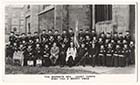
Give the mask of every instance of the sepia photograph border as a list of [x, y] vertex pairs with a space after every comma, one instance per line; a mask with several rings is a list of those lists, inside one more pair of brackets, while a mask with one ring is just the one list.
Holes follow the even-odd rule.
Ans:
[[[87, 2], [82, 1], [84, 0], [77, 2], [73, 2], [67, 1], [69, 2], [61, 1], [55, 1], [57, 2], [49, 1], [41, 1], [25, 2], [21, 2], [17, 0], [16, 2], [11, 2], [13, 1], [7, 2], [2, 2], [1, 8], [2, 14], [2, 15], [0, 23], [2, 24], [1, 27], [2, 33], [0, 37], [0, 39], [3, 39], [0, 41], [1, 45], [0, 46], [1, 46], [0, 50], [2, 58], [0, 60], [2, 63], [2, 81], [5, 82], [37, 82], [56, 82], [54, 83], [63, 82], [68, 82], [66, 83], [76, 82], [74, 83], [81, 82], [85, 83], [88, 82], [101, 82], [99, 81], [106, 82], [138, 82], [138, 65], [139, 67], [138, 60], [138, 2], [133, 2], [135, 1], [129, 2], [120, 2], [122, 1], [117, 2], [109, 0], [111, 2], [101, 1], [94, 1], [86, 0]], [[4, 53], [5, 45], [5, 24], [4, 26], [5, 19], [4, 17], [5, 13], [4, 9], [6, 5], [10, 5], [8, 4], [18, 5], [23, 4], [21, 5], [28, 4], [34, 5], [51, 4], [59, 5], [68, 4], [76, 4], [80, 5], [85, 4], [116, 4], [126, 4], [124, 5], [131, 4], [135, 4], [135, 48], [135, 62], [136, 60], [135, 67], [135, 73], [133, 74], [31, 74], [33, 75], [27, 74], [5, 74], [5, 51]], [[51, 77], [54, 76], [93, 76], [95, 77], [88, 80], [78, 80], [74, 81], [72, 80], [51, 80], [51, 78], [45, 78], [47, 77]]]

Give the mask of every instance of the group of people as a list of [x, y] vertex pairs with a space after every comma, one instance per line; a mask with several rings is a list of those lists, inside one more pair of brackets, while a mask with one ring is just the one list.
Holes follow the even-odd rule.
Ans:
[[68, 30], [63, 30], [61, 34], [60, 34], [58, 30], [54, 30], [54, 33], [52, 30], [48, 30], [48, 32], [45, 31], [47, 30], [42, 30], [42, 34], [38, 34], [38, 32], [34, 32], [33, 36], [30, 31], [26, 36], [25, 32], [20, 35], [16, 34], [13, 31], [9, 37], [9, 42], [11, 42], [7, 45], [6, 52], [6, 56], [12, 58], [13, 58], [14, 54], [14, 53], [21, 52], [23, 53], [24, 60], [23, 63], [24, 66], [38, 66], [36, 65], [43, 66], [50, 66], [59, 65], [62, 67], [66, 65], [70, 66], [76, 66], [81, 65], [83, 66], [90, 65], [94, 67], [95, 65], [100, 66], [106, 66], [111, 67], [109, 66], [122, 67], [127, 66], [135, 63], [135, 46], [134, 42], [131, 38], [129, 31], [126, 31], [126, 33], [123, 37], [122, 33], [116, 33], [118, 32], [110, 33], [109, 32], [105, 33], [103, 32], [97, 35], [95, 30], [85, 30], [80, 29], [78, 34], [76, 37], [78, 44], [75, 44], [75, 34], [72, 28]]

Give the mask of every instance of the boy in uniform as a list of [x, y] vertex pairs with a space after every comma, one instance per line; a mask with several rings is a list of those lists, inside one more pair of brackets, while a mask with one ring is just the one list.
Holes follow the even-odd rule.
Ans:
[[100, 47], [98, 55], [96, 59], [96, 62], [98, 60], [97, 64], [103, 66], [105, 66], [105, 60], [106, 56], [105, 58], [106, 54], [105, 56], [106, 52], [105, 48], [103, 44], [101, 44]]
[[49, 39], [49, 43], [47, 44], [51, 47], [48, 48], [51, 48], [54, 42], [55, 42], [54, 37], [53, 35], [50, 35]]
[[62, 37], [60, 36], [62, 35], [57, 35], [56, 41], [54, 42], [56, 42], [58, 47], [60, 48], [63, 41]]
[[91, 46], [91, 40], [89, 36], [90, 35], [86, 35], [85, 40], [85, 46], [88, 50]]
[[78, 39], [80, 39], [80, 37], [84, 37], [84, 34], [83, 29], [81, 29], [79, 30]]
[[55, 30], [54, 35], [54, 39], [57, 40], [57, 37], [59, 34], [58, 30]]
[[120, 32], [118, 37], [118, 41], [119, 39], [122, 44], [124, 38], [121, 32]]
[[92, 28], [91, 35], [90, 35], [92, 40], [93, 37], [97, 37], [97, 35], [94, 28], [93, 30]]
[[9, 38], [10, 45], [14, 45], [12, 44], [14, 43], [16, 38], [15, 37], [14, 32], [11, 32]]
[[129, 31], [126, 31], [126, 34], [124, 38], [129, 44], [131, 40], [131, 36]]
[[104, 42], [105, 44], [106, 36], [103, 31], [99, 36], [99, 38], [102, 38], [103, 44]]
[[9, 41], [10, 43], [6, 49], [6, 55], [10, 58], [12, 59], [13, 57], [14, 49], [13, 51], [13, 46], [15, 42], [15, 38], [16, 40], [14, 33], [15, 32], [11, 32], [9, 37]]
[[130, 41], [129, 47], [130, 49], [130, 59], [129, 63], [131, 64], [135, 64], [135, 45], [133, 41]]
[[46, 43], [48, 43], [48, 35], [46, 34], [46, 30], [43, 30], [41, 36], [41, 42], [43, 47]]
[[26, 43], [27, 42], [27, 38], [25, 34], [26, 33], [22, 33], [20, 39], [20, 43]]
[[27, 45], [33, 45], [34, 41], [33, 43], [33, 37], [31, 36], [31, 32], [29, 32], [27, 36]]
[[66, 47], [66, 49], [70, 46], [69, 39], [69, 38], [65, 36], [62, 41], [62, 43], [64, 43]]
[[124, 59], [123, 63], [124, 61], [123, 66], [128, 66], [129, 65], [130, 55], [130, 49], [129, 49], [127, 44], [124, 44], [123, 51], [124, 55], [123, 53], [124, 57], [123, 61]]
[[112, 57], [113, 51], [111, 42], [110, 44], [109, 42], [107, 46], [106, 57], [106, 66], [110, 67], [111, 65], [112, 67]]
[[35, 45], [37, 39], [40, 40], [38, 34], [38, 32], [34, 32], [34, 34], [33, 39]]
[[113, 39], [116, 44], [118, 40], [118, 37], [117, 32], [115, 32], [112, 38]]
[[117, 44], [114, 50], [113, 57], [113, 66], [118, 67], [119, 65], [119, 58], [120, 50], [120, 46]]
[[67, 31], [64, 29], [63, 28], [62, 34], [63, 35], [61, 35], [63, 39], [66, 37], [68, 37]]
[[45, 66], [49, 67], [51, 65], [50, 56], [50, 50], [48, 44], [45, 44], [43, 48], [43, 54], [42, 52], [43, 56], [42, 54], [43, 58], [43, 66]]
[[33, 66], [34, 64], [33, 58], [34, 58], [33, 54], [33, 50], [31, 45], [28, 45], [26, 50], [25, 51], [24, 64], [25, 66], [30, 65], [28, 66]]
[[33, 65], [41, 66], [42, 64], [42, 50], [39, 43], [37, 43], [35, 48], [34, 53], [35, 59], [34, 60], [35, 64]]
[[119, 54], [118, 52], [119, 58], [119, 67], [124, 67], [125, 65], [125, 59], [123, 47], [120, 46], [120, 50], [119, 48], [120, 52]]
[[71, 37], [74, 37], [74, 33], [72, 28], [69, 29], [68, 37], [71, 39]]

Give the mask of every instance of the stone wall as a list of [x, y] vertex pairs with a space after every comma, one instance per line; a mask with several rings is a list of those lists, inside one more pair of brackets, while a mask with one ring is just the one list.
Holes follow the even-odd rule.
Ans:
[[129, 5], [113, 5], [112, 8], [112, 18], [113, 22], [117, 24], [118, 26], [117, 32], [122, 32], [124, 35], [125, 33], [126, 32], [124, 31], [129, 30], [129, 23], [130, 25], [129, 20]]
[[91, 19], [91, 15], [90, 11], [91, 13], [89, 5], [70, 5], [69, 8], [69, 27], [71, 28], [75, 28], [76, 21], [78, 21], [78, 25], [80, 29], [85, 29], [83, 30], [87, 29], [90, 29], [91, 27], [91, 22], [92, 24]]
[[[25, 16], [25, 31], [26, 33], [29, 32], [28, 26], [27, 26], [29, 22], [30, 24], [30, 32], [33, 33], [36, 31], [40, 31], [38, 29], [38, 20], [39, 6], [37, 5], [31, 5], [29, 10], [28, 8], [27, 10], [27, 6], [26, 4], [24, 8], [25, 14], [24, 18]], [[28, 22], [28, 17], [30, 17], [29, 21]], [[27, 20], [26, 21], [26, 19], [27, 19]]]
[[31, 32], [39, 31], [38, 28], [38, 15], [39, 11], [37, 10], [39, 10], [38, 5], [34, 5], [32, 6], [31, 17]]
[[40, 30], [44, 29], [49, 30], [47, 29], [52, 29], [54, 25], [54, 9], [50, 9], [52, 10], [48, 10], [48, 11], [43, 13], [39, 15], [39, 26]]

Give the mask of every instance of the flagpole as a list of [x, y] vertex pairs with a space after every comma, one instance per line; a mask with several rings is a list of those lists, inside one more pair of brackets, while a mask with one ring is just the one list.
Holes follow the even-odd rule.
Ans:
[[76, 21], [75, 19], [75, 31], [74, 40], [75, 46], [79, 47], [79, 44], [77, 39], [78, 29], [78, 17]]

